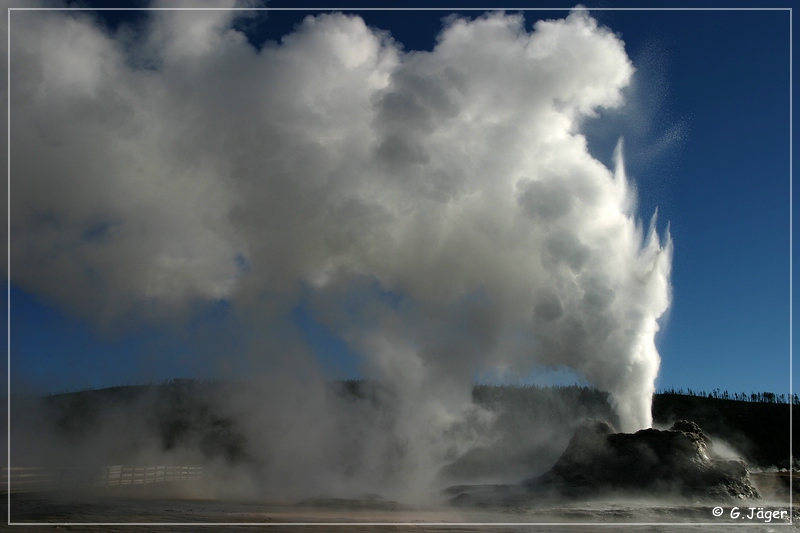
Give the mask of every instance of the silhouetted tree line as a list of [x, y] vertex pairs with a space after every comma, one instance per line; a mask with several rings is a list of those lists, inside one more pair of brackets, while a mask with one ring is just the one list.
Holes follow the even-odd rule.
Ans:
[[738, 401], [758, 403], [779, 404], [788, 404], [790, 399], [792, 404], [796, 405], [800, 404], [800, 397], [795, 393], [791, 395], [783, 394], [777, 394], [770, 392], [755, 392], [748, 394], [744, 392], [735, 392], [731, 393], [726, 390], [721, 391], [718, 387], [710, 392], [688, 388], [684, 391], [683, 387], [679, 389], [670, 388], [661, 391], [656, 394], [685, 396]]
[[[249, 456], [245, 434], [223, 406], [232, 391], [246, 385], [237, 381], [213, 379], [173, 379], [157, 384], [121, 386], [102, 389], [49, 395], [40, 399], [45, 423], [67, 438], [76, 438], [88, 434], [112, 412], [118, 418], [143, 419], [149, 433], [158, 436], [163, 450], [169, 450], [189, 446], [200, 449], [207, 457], [220, 457], [232, 463], [244, 460]], [[619, 428], [618, 418], [608, 393], [586, 386], [489, 385], [476, 383], [471, 391], [474, 403], [496, 413], [489, 432], [498, 437], [495, 449], [481, 456], [476, 452], [456, 465], [463, 470], [482, 472], [491, 470], [505, 467], [498, 458], [512, 458], [531, 472], [541, 467], [542, 461], [555, 461], [567, 443], [577, 422], [587, 418], [604, 419]], [[787, 467], [789, 463], [789, 402], [799, 404], [798, 396], [766, 392], [750, 393], [669, 388], [653, 395], [653, 423], [668, 427], [674, 420], [685, 419], [697, 422], [709, 435], [720, 438], [740, 451], [751, 465]], [[369, 406], [378, 409], [391, 408], [397, 397], [390, 384], [360, 380], [329, 382], [329, 393], [357, 409]], [[791, 455], [800, 458], [800, 439], [794, 439]], [[796, 427], [800, 427], [800, 408], [792, 414]], [[108, 461], [124, 462], [121, 456], [109, 456]], [[24, 420], [27, 416], [21, 412], [15, 419]], [[133, 442], [139, 437], [133, 433], [129, 439]]]

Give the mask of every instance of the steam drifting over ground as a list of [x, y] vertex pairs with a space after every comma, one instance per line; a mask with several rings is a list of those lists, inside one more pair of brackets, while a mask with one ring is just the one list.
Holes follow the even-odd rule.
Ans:
[[[432, 52], [405, 51], [388, 33], [369, 27], [357, 16], [333, 13], [307, 17], [290, 35], [257, 51], [233, 25], [237, 12], [155, 12], [137, 32], [124, 26], [111, 34], [86, 13], [14, 12], [11, 43], [12, 155], [11, 281], [107, 328], [133, 327], [141, 321], [177, 328], [201, 302], [228, 301], [249, 334], [238, 364], [262, 375], [272, 393], [241, 393], [228, 406], [254, 430], [249, 436], [272, 469], [263, 479], [297, 479], [304, 485], [326, 477], [381, 480], [389, 472], [396, 490], [426, 488], [440, 467], [482, 441], [478, 429], [490, 416], [470, 403], [474, 373], [492, 369], [525, 376], [536, 364], [572, 368], [594, 386], [611, 393], [624, 432], [651, 426], [650, 404], [660, 360], [653, 339], [668, 304], [672, 243], [635, 220], [635, 195], [625, 176], [620, 142], [613, 171], [590, 156], [579, 124], [599, 108], [623, 105], [622, 91], [635, 71], [619, 37], [581, 11], [525, 29], [523, 16], [494, 13], [472, 20], [448, 17]], [[361, 373], [392, 397], [392, 412], [367, 413], [353, 424], [327, 399], [316, 360], [289, 316], [300, 303], [362, 358]], [[356, 472], [335, 471], [343, 426], [364, 449]]]

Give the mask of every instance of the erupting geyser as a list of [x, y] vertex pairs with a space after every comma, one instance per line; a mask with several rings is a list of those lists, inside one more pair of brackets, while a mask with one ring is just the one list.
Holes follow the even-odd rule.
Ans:
[[[11, 269], [14, 284], [57, 301], [66, 309], [102, 321], [136, 316], [173, 325], [199, 301], [226, 300], [252, 331], [239, 364], [288, 376], [316, 377], [310, 351], [288, 318], [300, 304], [361, 357], [362, 375], [393, 386], [395, 413], [376, 422], [368, 454], [347, 473], [353, 478], [387, 479], [387, 484], [424, 485], [442, 464], [481, 439], [463, 423], [481, 421], [469, 398], [474, 374], [491, 369], [526, 376], [534, 366], [568, 367], [611, 396], [625, 432], [651, 426], [650, 402], [660, 361], [653, 339], [668, 305], [672, 244], [668, 233], [660, 239], [654, 219], [646, 233], [635, 214], [635, 198], [625, 175], [620, 143], [613, 172], [590, 155], [579, 124], [601, 108], [619, 107], [634, 71], [620, 38], [581, 10], [526, 30], [523, 16], [492, 13], [473, 20], [449, 16], [432, 51], [406, 51], [386, 33], [367, 26], [360, 17], [335, 13], [307, 17], [291, 34], [256, 50], [232, 24], [241, 11], [154, 12], [135, 40], [129, 32], [108, 33], [81, 13], [15, 12], [11, 46], [17, 56], [10, 93], [14, 110]], [[264, 435], [259, 442], [272, 478], [324, 471], [344, 442], [331, 427], [310, 420], [333, 420], [307, 388], [283, 387], [281, 393], [296, 400], [265, 402], [260, 417], [285, 423], [287, 439], [302, 440], [304, 455]], [[296, 417], [271, 412], [287, 406], [306, 410]]]

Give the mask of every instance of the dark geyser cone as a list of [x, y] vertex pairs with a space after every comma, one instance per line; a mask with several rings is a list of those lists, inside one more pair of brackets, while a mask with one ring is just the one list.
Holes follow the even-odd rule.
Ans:
[[760, 499], [759, 493], [751, 482], [746, 464], [739, 460], [728, 460], [715, 456], [710, 449], [711, 441], [694, 422], [682, 420], [675, 422], [670, 430], [645, 429], [632, 434], [616, 433], [612, 425], [600, 420], [587, 420], [578, 427], [567, 448], [549, 472], [517, 485], [482, 485], [450, 487], [447, 491], [453, 504], [467, 506], [508, 506], [527, 505], [557, 499], [577, 499], [603, 497], [651, 497], [655, 498], [686, 497], [694, 499], [706, 499], [718, 502], [728, 499]]
[[740, 460], [728, 460], [717, 457], [709, 450], [710, 440], [695, 423], [683, 420], [675, 422], [670, 430], [645, 429], [632, 434], [616, 433], [611, 425], [599, 420], [588, 420], [577, 429], [566, 450], [549, 472], [540, 477], [526, 481], [524, 485], [533, 491], [550, 490], [567, 497], [582, 497], [610, 492], [657, 496], [678, 495], [687, 497], [730, 498], [743, 499], [760, 498], [759, 493], [751, 483], [746, 465]]

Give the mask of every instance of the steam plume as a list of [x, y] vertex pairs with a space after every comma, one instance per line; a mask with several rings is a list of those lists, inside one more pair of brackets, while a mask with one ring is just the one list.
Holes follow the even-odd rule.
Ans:
[[435, 437], [470, 413], [469, 391], [474, 373], [495, 367], [524, 375], [537, 365], [571, 368], [614, 398], [624, 431], [651, 426], [650, 400], [660, 360], [653, 339], [669, 303], [670, 237], [662, 245], [653, 220], [647, 233], [635, 219], [635, 198], [625, 176], [620, 142], [613, 172], [590, 156], [578, 124], [598, 108], [622, 106], [622, 91], [635, 72], [619, 37], [579, 10], [564, 19], [537, 22], [529, 33], [521, 15], [487, 14], [476, 19], [448, 18], [432, 52], [404, 51], [388, 33], [367, 26], [360, 17], [335, 13], [307, 17], [291, 34], [256, 51], [233, 25], [235, 12], [152, 12], [142, 35], [124, 28], [111, 35], [87, 15], [52, 12], [15, 12], [12, 27], [12, 281], [26, 290], [45, 295], [70, 311], [104, 323], [139, 317], [155, 322], [186, 315], [195, 301], [229, 300], [245, 323], [265, 332], [245, 355], [281, 370], [314, 367], [301, 338], [284, 337], [279, 350], [268, 335], [301, 300], [363, 359], [364, 376], [393, 384], [402, 407], [393, 429], [428, 455], [414, 466], [423, 472], [454, 449], [430, 447]]

